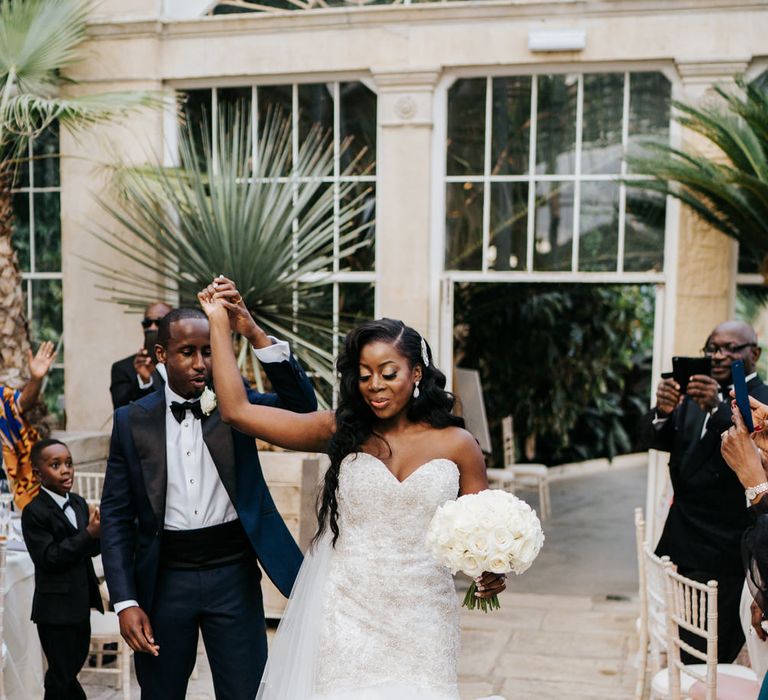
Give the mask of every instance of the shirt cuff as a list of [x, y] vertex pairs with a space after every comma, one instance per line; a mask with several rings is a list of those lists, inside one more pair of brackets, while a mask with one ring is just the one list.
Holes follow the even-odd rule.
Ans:
[[272, 343], [271, 345], [264, 348], [252, 348], [257, 359], [262, 363], [273, 363], [286, 361], [290, 359], [291, 352], [290, 347], [287, 341], [279, 340], [271, 336], [268, 336]]
[[152, 376], [145, 382], [142, 380], [141, 376], [137, 374], [136, 376], [138, 381], [139, 387], [142, 390], [150, 388], [153, 386]]
[[139, 607], [138, 601], [130, 599], [132, 600], [127, 600], [116, 603], [115, 602], [113, 606], [116, 614], [118, 614], [124, 610], [133, 607]]

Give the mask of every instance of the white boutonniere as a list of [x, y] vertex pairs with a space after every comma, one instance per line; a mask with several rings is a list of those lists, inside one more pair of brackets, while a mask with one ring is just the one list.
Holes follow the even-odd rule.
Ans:
[[209, 416], [217, 408], [217, 398], [215, 393], [210, 388], [206, 387], [200, 397], [200, 407], [204, 415]]

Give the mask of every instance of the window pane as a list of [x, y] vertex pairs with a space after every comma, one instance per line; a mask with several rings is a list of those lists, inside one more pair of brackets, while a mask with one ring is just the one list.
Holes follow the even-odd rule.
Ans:
[[50, 272], [56, 272], [61, 270], [61, 237], [60, 214], [60, 196], [58, 192], [34, 193], [35, 227], [35, 271]]
[[[301, 227], [301, 235], [306, 236], [322, 230], [326, 233], [329, 241], [332, 239], [333, 223], [333, 185], [329, 183], [322, 184], [315, 188], [315, 182], [304, 185], [299, 185], [297, 190], [300, 196], [306, 196], [311, 189], [315, 189], [299, 215], [297, 224]], [[321, 269], [331, 271], [333, 251], [329, 242], [328, 248], [322, 250], [322, 255], [329, 257]], [[317, 251], [304, 260], [311, 258], [311, 262], [318, 262], [321, 251]]]
[[525, 174], [529, 169], [530, 115], [531, 100], [531, 77], [517, 77], [493, 79], [491, 170], [492, 175]]
[[62, 280], [36, 280], [30, 282], [30, 287], [32, 295], [32, 336], [36, 344], [47, 339], [57, 343], [62, 333]]
[[351, 159], [357, 156], [364, 148], [365, 152], [355, 167], [355, 173], [361, 173], [370, 167], [369, 174], [375, 174], [377, 116], [377, 95], [361, 82], [340, 83], [340, 140], [352, 139], [349, 147], [342, 156], [341, 169], [345, 169]]
[[342, 326], [351, 327], [367, 320], [374, 318], [374, 285], [369, 283], [345, 283], [339, 285], [339, 317]]
[[[257, 91], [258, 109], [259, 138], [262, 138], [264, 127], [267, 117], [276, 111], [283, 119], [290, 121], [292, 117], [292, 86], [288, 85], [280, 86], [260, 86]], [[287, 175], [292, 167], [292, 159], [290, 154], [280, 175]]]
[[209, 140], [212, 128], [212, 89], [202, 89], [200, 90], [190, 90], [183, 93], [184, 107], [184, 116], [189, 128], [198, 157], [199, 164], [204, 168], [204, 160], [203, 133]]
[[744, 274], [754, 274], [759, 272], [760, 265], [761, 261], [757, 259], [751, 251], [745, 246], [739, 244], [738, 251], [738, 272]]
[[333, 133], [333, 99], [331, 91], [331, 84], [303, 84], [298, 86], [299, 116], [299, 144], [303, 143], [312, 127], [319, 125], [327, 136], [328, 145], [332, 143]]
[[580, 228], [579, 251], [579, 270], [588, 271], [615, 271], [617, 267], [619, 217], [619, 185], [614, 182], [585, 182], [581, 183], [579, 230]]
[[489, 269], [500, 270], [525, 270], [526, 265], [528, 207], [528, 183], [494, 183], [491, 187], [490, 236], [489, 259], [488, 263]]
[[542, 271], [560, 271], [572, 269], [573, 200], [574, 196], [572, 183], [556, 182], [539, 182], [536, 187], [534, 270]]
[[445, 263], [446, 269], [471, 270], [478, 270], [482, 268], [482, 231], [483, 209], [483, 185], [468, 182], [466, 183], [447, 183], [446, 200], [446, 256]]
[[43, 399], [47, 407], [49, 413], [53, 420], [53, 427], [60, 429], [64, 427], [65, 404], [64, 401], [64, 369], [55, 367], [48, 372], [46, 385], [43, 394]]
[[635, 156], [648, 155], [642, 144], [649, 142], [669, 142], [669, 133], [671, 86], [668, 80], [661, 73], [634, 73], [630, 75], [630, 100], [628, 156]]
[[626, 198], [625, 248], [624, 265], [625, 271], [662, 271], [664, 262], [665, 197], [659, 193], [628, 188]]
[[59, 176], [59, 147], [58, 122], [48, 128], [44, 133], [34, 139], [33, 145], [34, 163], [34, 187], [38, 188], [49, 187], [58, 187], [60, 183]]
[[367, 241], [368, 245], [360, 247], [350, 255], [342, 258], [340, 265], [342, 269], [349, 269], [355, 271], [372, 271], [375, 267], [375, 234], [376, 196], [375, 188], [372, 183], [360, 183], [347, 195], [346, 200], [364, 193], [362, 204], [362, 209], [351, 224], [351, 231], [358, 230], [353, 241]]
[[25, 192], [13, 194], [12, 198], [13, 220], [13, 246], [17, 254], [20, 268], [24, 272], [29, 272], [31, 268], [30, 232], [29, 227], [30, 223], [29, 194]]
[[582, 152], [581, 171], [586, 174], [599, 173], [619, 174], [621, 170], [622, 146], [622, 125], [624, 82], [624, 74], [589, 74], [584, 76], [583, 119]]
[[447, 175], [483, 175], [485, 123], [486, 78], [457, 80], [448, 92], [447, 143]]
[[536, 172], [542, 174], [570, 174], [574, 173], [576, 133], [576, 115], [578, 84], [578, 75], [552, 75], [538, 77], [537, 132], [537, 161]]

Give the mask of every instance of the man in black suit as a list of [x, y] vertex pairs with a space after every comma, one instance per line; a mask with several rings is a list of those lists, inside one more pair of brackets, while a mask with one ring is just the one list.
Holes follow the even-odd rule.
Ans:
[[46, 700], [80, 700], [87, 697], [76, 678], [87, 657], [90, 639], [90, 608], [104, 612], [91, 558], [99, 553], [100, 524], [98, 510], [91, 512], [85, 500], [71, 491], [74, 472], [71, 455], [65, 444], [55, 439], [47, 439], [37, 443], [30, 452], [33, 468], [41, 483], [40, 493], [22, 510], [22, 526], [24, 539], [35, 568], [35, 589], [31, 616], [37, 627], [42, 648], [48, 663], [44, 683]]
[[163, 302], [156, 302], [147, 307], [141, 323], [144, 332], [145, 342], [136, 354], [131, 355], [116, 362], [112, 365], [111, 372], [110, 392], [114, 409], [124, 406], [153, 392], [164, 384], [164, 377], [157, 371], [155, 358], [150, 356], [148, 349], [154, 348], [156, 342], [158, 323], [172, 308]]
[[[669, 467], [674, 496], [656, 552], [659, 556], [667, 554], [683, 575], [701, 582], [718, 580], [718, 658], [721, 663], [733, 662], [744, 643], [744, 637], [739, 618], [739, 603], [744, 581], [744, 573], [741, 557], [741, 537], [749, 522], [744, 488], [722, 457], [720, 452], [721, 434], [732, 425], [729, 391], [732, 387], [731, 362], [741, 359], [744, 363], [749, 393], [763, 402], [768, 402], [768, 388], [757, 375], [755, 369], [760, 353], [755, 332], [748, 324], [738, 321], [728, 321], [716, 327], [705, 343], [704, 352], [712, 360], [712, 376], [693, 375], [683, 396], [675, 379], [662, 379], [658, 387], [656, 407], [651, 417], [652, 426], [651, 447], [670, 453]], [[687, 642], [704, 650], [703, 639], [685, 634]], [[686, 654], [688, 663], [694, 659]]]
[[[163, 389], [116, 411], [101, 507], [103, 522], [103, 560], [110, 597], [119, 616], [122, 635], [136, 652], [135, 663], [143, 700], [183, 700], [196, 657], [198, 635], [202, 631], [217, 697], [233, 700], [254, 700], [266, 660], [266, 634], [258, 563], [284, 595], [288, 597], [303, 556], [277, 510], [265, 482], [254, 440], [224, 424], [206, 389], [210, 382], [210, 331], [207, 318], [200, 309], [174, 309], [160, 323], [157, 351], [169, 377]], [[220, 278], [216, 281], [238, 307], [230, 315], [231, 326], [252, 344], [274, 388], [273, 395], [249, 391], [249, 401], [301, 412], [316, 410], [316, 400], [311, 384], [285, 343], [270, 338], [253, 321], [232, 282]]]

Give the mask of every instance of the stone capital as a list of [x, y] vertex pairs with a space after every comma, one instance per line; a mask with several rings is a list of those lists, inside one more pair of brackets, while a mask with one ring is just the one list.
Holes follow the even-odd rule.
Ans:
[[434, 90], [441, 73], [439, 69], [419, 69], [411, 71], [378, 71], [374, 69], [372, 73], [378, 90], [379, 125], [383, 127], [405, 127], [410, 126], [431, 127], [433, 120], [432, 107]]
[[685, 92], [685, 99], [691, 100], [708, 101], [713, 97], [712, 87], [716, 85], [728, 86], [733, 84], [735, 78], [745, 73], [751, 61], [749, 56], [735, 59], [717, 61], [710, 58], [678, 60], [676, 64]]

